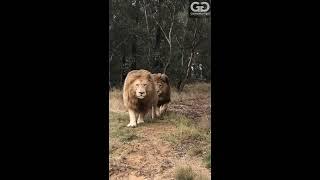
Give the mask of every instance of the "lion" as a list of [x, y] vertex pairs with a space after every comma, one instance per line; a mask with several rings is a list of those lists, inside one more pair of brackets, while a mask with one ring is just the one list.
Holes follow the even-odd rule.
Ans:
[[150, 72], [146, 70], [142, 69], [140, 70], [133, 70], [128, 73], [126, 77], [124, 82], [123, 93], [123, 99], [125, 108], [128, 110], [130, 121], [127, 127], [135, 127], [139, 124], [144, 122], [144, 116], [151, 110], [152, 119], [154, 120], [156, 107], [158, 102], [158, 98], [156, 90], [154, 81]]
[[168, 105], [169, 102], [171, 101], [170, 96], [170, 85], [168, 76], [166, 74], [156, 73], [157, 74], [152, 74], [154, 81], [155, 81], [156, 89], [158, 96], [158, 101], [156, 111], [156, 115], [159, 116], [165, 112], [166, 112]]

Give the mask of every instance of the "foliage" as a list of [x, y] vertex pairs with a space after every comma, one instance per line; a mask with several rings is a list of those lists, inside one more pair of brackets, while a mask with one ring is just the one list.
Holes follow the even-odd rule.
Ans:
[[[210, 80], [210, 39], [209, 35], [211, 26], [210, 18], [190, 18], [188, 15], [188, 9], [189, 1], [184, 0], [180, 1], [166, 0], [112, 0], [109, 29], [110, 39], [109, 59], [110, 63], [110, 80], [112, 85], [117, 85], [122, 84], [127, 72], [134, 69], [147, 69], [153, 73], [160, 72], [165, 72], [171, 79], [172, 84], [176, 85], [179, 90], [182, 90], [184, 83], [192, 78], [194, 73], [191, 73], [191, 67], [197, 67], [200, 63], [203, 67], [202, 74], [202, 79]], [[193, 68], [195, 72], [200, 68]]]

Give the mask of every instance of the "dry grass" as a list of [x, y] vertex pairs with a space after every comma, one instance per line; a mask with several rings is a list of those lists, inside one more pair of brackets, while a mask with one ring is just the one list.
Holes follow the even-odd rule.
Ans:
[[123, 101], [122, 90], [113, 88], [109, 92], [109, 111], [114, 112], [125, 112], [125, 108], [123, 104]]
[[177, 168], [176, 167], [175, 174], [175, 179], [178, 180], [208, 180], [210, 179], [206, 176], [205, 175], [196, 173], [191, 167], [192, 166], [181, 166]]
[[[177, 128], [176, 132], [165, 137], [166, 140], [178, 145], [180, 144], [194, 142], [201, 142], [205, 144], [202, 149], [190, 147], [190, 155], [202, 155], [209, 150], [206, 150], [207, 146], [210, 142], [210, 124], [207, 124], [210, 122], [209, 118], [211, 118], [207, 114], [200, 117], [197, 124], [191, 119], [182, 114], [170, 112], [160, 119], [163, 122], [168, 120], [170, 122], [175, 124]], [[125, 127], [128, 122], [128, 115], [124, 107], [123, 102], [122, 93], [122, 89], [113, 88], [109, 92], [109, 107], [111, 124], [111, 136], [117, 138], [121, 141], [129, 141], [137, 138], [131, 131], [131, 130]], [[182, 92], [178, 93], [176, 88], [172, 87], [171, 90], [171, 96], [172, 102], [169, 104], [179, 104], [189, 99], [210, 98], [211, 85], [207, 83], [193, 83], [191, 84], [187, 84]]]
[[168, 120], [172, 123], [174, 123], [177, 128], [177, 131], [173, 134], [169, 135], [171, 139], [175, 139], [174, 143], [186, 141], [186, 140], [203, 141], [209, 142], [210, 140], [210, 129], [206, 128], [201, 128], [198, 123], [189, 118], [184, 115], [171, 112], [166, 114], [163, 118]]
[[[203, 108], [203, 106], [195, 105], [195, 102], [199, 102], [200, 99], [209, 105], [206, 101], [210, 96], [210, 84], [204, 83], [196, 83], [192, 84], [187, 84], [183, 92], [178, 93], [176, 89], [172, 87], [171, 97], [172, 101], [169, 105], [169, 110], [165, 115], [160, 118], [150, 121], [149, 122], [150, 117], [147, 117], [145, 123], [136, 128], [127, 128], [126, 126], [129, 121], [129, 116], [124, 107], [122, 96], [122, 89], [113, 88], [109, 92], [109, 158], [114, 159], [121, 158], [125, 156], [130, 156], [132, 149], [130, 149], [131, 145], [139, 143], [139, 145], [148, 147], [152, 145], [145, 144], [146, 135], [145, 130], [151, 128], [155, 123], [159, 123], [165, 128], [170, 126], [170, 133], [162, 133], [163, 130], [159, 129], [155, 136], [150, 137], [151, 139], [155, 137], [160, 141], [168, 143], [172, 147], [170, 151], [179, 154], [187, 154], [193, 158], [196, 158], [204, 169], [208, 168], [210, 171], [211, 165], [211, 154], [210, 150], [211, 132], [208, 123], [211, 118], [208, 114], [204, 114], [201, 110], [199, 120], [195, 120], [191, 115], [194, 114]], [[193, 170], [188, 167], [177, 167], [174, 175], [176, 179], [186, 179], [199, 180], [210, 179], [206, 176], [201, 174], [197, 166], [192, 166]]]
[[[210, 99], [210, 90], [211, 92], [210, 84], [206, 83], [195, 83], [191, 84], [188, 84], [185, 86], [183, 91], [179, 93], [175, 87], [171, 87], [171, 98], [173, 103], [174, 103], [190, 99], [194, 99], [208, 97], [208, 95]], [[109, 92], [109, 111], [116, 112], [125, 112], [125, 108], [123, 104], [122, 89], [112, 88]]]
[[[176, 131], [175, 131], [171, 134], [166, 135], [162, 137], [165, 140], [171, 142], [173, 146], [177, 148], [187, 152], [189, 155], [194, 156], [199, 156], [205, 158], [205, 155], [209, 153], [210, 151], [211, 133], [210, 129], [206, 128], [202, 128], [195, 122], [183, 115], [174, 113], [168, 113], [164, 118], [164, 119], [168, 119], [170, 122], [175, 124], [176, 126]], [[207, 161], [203, 161], [206, 163], [207, 165]], [[209, 166], [206, 167], [210, 168]]]
[[182, 101], [188, 99], [193, 99], [210, 96], [211, 94], [211, 85], [207, 83], [195, 83], [191, 84], [186, 84], [182, 92], [179, 93], [175, 87], [172, 87], [171, 90], [171, 96], [172, 102], [177, 102]]

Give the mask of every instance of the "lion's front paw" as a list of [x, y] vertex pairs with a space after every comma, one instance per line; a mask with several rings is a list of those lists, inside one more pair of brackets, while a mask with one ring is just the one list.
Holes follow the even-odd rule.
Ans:
[[142, 120], [138, 120], [137, 123], [138, 124], [144, 123], [144, 121]]
[[136, 124], [134, 123], [130, 123], [126, 126], [129, 127], [136, 127]]

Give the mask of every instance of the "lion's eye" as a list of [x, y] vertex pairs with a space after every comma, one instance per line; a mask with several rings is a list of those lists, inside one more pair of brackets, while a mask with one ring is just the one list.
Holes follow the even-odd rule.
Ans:
[[136, 86], [139, 86], [139, 84], [136, 84]]
[[147, 86], [147, 84], [142, 84], [145, 86]]

